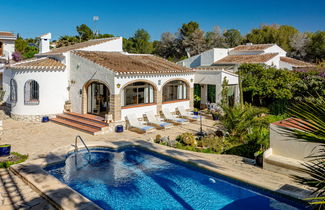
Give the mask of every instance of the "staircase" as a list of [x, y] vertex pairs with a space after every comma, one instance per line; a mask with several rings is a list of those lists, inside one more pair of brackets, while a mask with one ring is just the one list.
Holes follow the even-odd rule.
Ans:
[[87, 114], [85, 115], [80, 114], [71, 112], [67, 112], [63, 114], [61, 114], [56, 116], [56, 118], [51, 119], [52, 122], [83, 131], [91, 134], [94, 135], [100, 134], [109, 129], [108, 124], [101, 120], [100, 117], [92, 115]]

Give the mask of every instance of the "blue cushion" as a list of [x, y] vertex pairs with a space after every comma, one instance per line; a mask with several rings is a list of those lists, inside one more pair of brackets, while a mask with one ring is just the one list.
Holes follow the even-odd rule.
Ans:
[[198, 119], [198, 116], [191, 116], [192, 119]]
[[180, 118], [175, 121], [179, 122], [187, 122], [188, 120]]
[[163, 122], [165, 123], [158, 124], [162, 127], [164, 127], [171, 124], [169, 123]]
[[145, 130], [144, 131], [154, 128], [150, 126], [144, 126], [146, 127], [142, 127], [141, 130]]

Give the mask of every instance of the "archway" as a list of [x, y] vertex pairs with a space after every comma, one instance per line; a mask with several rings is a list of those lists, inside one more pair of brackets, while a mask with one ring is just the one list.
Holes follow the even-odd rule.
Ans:
[[101, 116], [103, 117], [110, 112], [110, 93], [108, 87], [103, 83], [96, 81], [92, 81], [87, 87], [86, 85], [87, 97], [87, 113], [90, 114]]
[[3, 44], [4, 43], [0, 42], [0, 56], [3, 56]]

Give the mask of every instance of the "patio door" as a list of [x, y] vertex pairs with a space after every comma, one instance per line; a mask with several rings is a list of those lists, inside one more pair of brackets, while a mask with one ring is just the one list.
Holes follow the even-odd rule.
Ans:
[[104, 117], [109, 111], [109, 99], [110, 94], [108, 89], [105, 84], [97, 82], [93, 82], [88, 86], [87, 91], [87, 113]]

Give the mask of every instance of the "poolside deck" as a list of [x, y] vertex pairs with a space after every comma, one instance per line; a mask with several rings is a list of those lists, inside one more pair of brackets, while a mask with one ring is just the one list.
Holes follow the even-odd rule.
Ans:
[[[66, 149], [70, 149], [76, 135], [81, 135], [90, 145], [104, 144], [116, 147], [127, 144], [136, 144], [165, 154], [185, 161], [189, 161], [212, 169], [219, 173], [241, 179], [247, 182], [261, 186], [275, 191], [291, 193], [292, 196], [301, 197], [306, 196], [307, 191], [301, 186], [295, 183], [290, 177], [283, 175], [267, 171], [251, 165], [244, 162], [242, 157], [230, 155], [218, 155], [185, 151], [163, 146], [148, 142], [147, 140], [152, 139], [158, 134], [172, 138], [184, 132], [197, 132], [199, 129], [199, 122], [192, 123], [181, 126], [177, 126], [167, 130], [158, 130], [153, 133], [144, 135], [129, 131], [118, 133], [113, 132], [97, 136], [82, 133], [76, 130], [71, 129], [52, 123], [30, 123], [18, 122], [10, 119], [4, 120], [4, 134], [2, 137], [2, 142], [12, 144], [12, 150], [25, 154], [28, 153], [31, 160], [36, 159], [45, 161], [49, 161], [57, 156], [58, 153], [65, 154]], [[22, 195], [28, 196], [30, 188], [14, 175], [18, 188]], [[214, 121], [206, 119], [203, 122], [203, 130], [208, 132], [214, 129]], [[5, 208], [12, 209], [16, 208], [7, 199]], [[6, 195], [6, 192], [2, 191], [6, 197], [10, 197], [10, 193]], [[4, 176], [1, 172], [0, 177]], [[5, 207], [0, 205], [0, 208]]]

